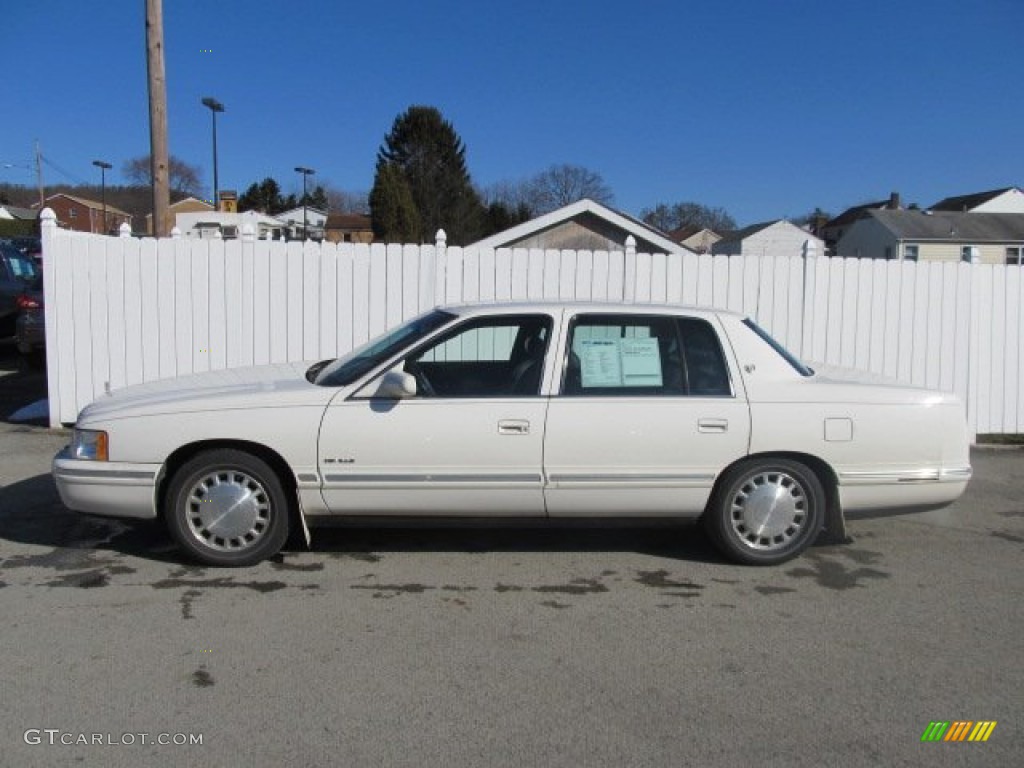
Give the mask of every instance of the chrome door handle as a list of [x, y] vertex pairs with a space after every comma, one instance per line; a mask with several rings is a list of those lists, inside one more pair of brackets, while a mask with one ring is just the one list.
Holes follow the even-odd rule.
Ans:
[[719, 418], [704, 418], [698, 420], [698, 431], [702, 433], [724, 433], [728, 431], [728, 420]]
[[528, 435], [530, 431], [530, 426], [529, 421], [523, 420], [502, 420], [498, 422], [498, 430], [499, 434], [512, 435]]

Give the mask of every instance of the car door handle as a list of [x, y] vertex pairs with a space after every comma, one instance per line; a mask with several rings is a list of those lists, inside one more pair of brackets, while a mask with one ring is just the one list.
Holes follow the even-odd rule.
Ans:
[[702, 433], [724, 433], [728, 431], [728, 420], [719, 418], [704, 418], [698, 420], [698, 431]]
[[499, 434], [514, 435], [528, 435], [530, 431], [530, 423], [526, 420], [502, 420], [498, 422], [498, 430]]

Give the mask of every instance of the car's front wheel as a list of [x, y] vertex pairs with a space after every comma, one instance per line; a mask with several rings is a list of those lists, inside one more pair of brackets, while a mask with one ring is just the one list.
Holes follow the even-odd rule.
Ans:
[[174, 475], [168, 489], [166, 501], [166, 521], [171, 535], [185, 552], [202, 563], [215, 566], [245, 566], [257, 563], [278, 552], [287, 540], [289, 525], [288, 497], [276, 472], [262, 459], [240, 450], [219, 449], [201, 453], [186, 462]]
[[741, 563], [767, 565], [783, 562], [803, 552], [816, 538], [823, 527], [825, 510], [825, 491], [817, 475], [807, 466], [797, 461], [767, 458], [745, 461], [728, 470], [722, 478], [704, 518], [705, 527], [713, 541], [726, 556]]

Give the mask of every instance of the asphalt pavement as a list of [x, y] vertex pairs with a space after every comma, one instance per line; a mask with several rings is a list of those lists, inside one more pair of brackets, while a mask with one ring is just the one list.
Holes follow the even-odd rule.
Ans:
[[[740, 567], [721, 560], [697, 528], [457, 529], [342, 529], [319, 532], [311, 550], [296, 549], [244, 571], [198, 568], [183, 560], [159, 526], [83, 517], [62, 507], [49, 474], [49, 461], [68, 436], [41, 426], [0, 423], [0, 562], [4, 663], [0, 668], [0, 764], [22, 766], [261, 765], [423, 766], [1014, 766], [1024, 763], [1023, 697], [1024, 451], [1010, 449], [974, 451], [975, 476], [965, 497], [945, 511], [852, 520], [847, 545], [814, 547], [803, 557], [776, 568]], [[921, 742], [930, 721], [997, 721], [987, 743]], [[0, 415], [38, 394], [0, 353]]]

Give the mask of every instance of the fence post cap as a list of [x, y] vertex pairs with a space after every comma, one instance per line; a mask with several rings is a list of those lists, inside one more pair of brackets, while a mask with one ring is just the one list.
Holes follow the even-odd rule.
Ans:
[[51, 207], [45, 207], [40, 214], [40, 220], [43, 226], [56, 226], [57, 222], [57, 216]]
[[447, 235], [444, 229], [440, 227], [437, 231], [435, 238], [437, 247], [443, 247], [446, 243], [447, 239]]
[[127, 238], [131, 236], [131, 226], [126, 222], [122, 222], [119, 228], [119, 236], [123, 238]]
[[245, 223], [242, 228], [242, 237], [243, 241], [250, 242], [254, 241], [255, 237], [255, 231], [253, 225], [250, 223]]
[[170, 235], [172, 239], [181, 239], [182, 235], [181, 229], [177, 225], [171, 229]]

